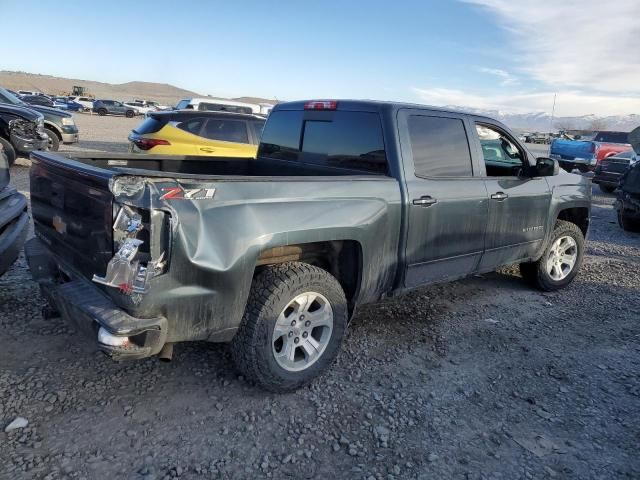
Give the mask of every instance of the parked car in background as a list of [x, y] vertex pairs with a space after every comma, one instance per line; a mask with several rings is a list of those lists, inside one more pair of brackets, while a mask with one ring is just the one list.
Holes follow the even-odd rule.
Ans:
[[158, 110], [154, 107], [141, 101], [132, 100], [128, 101], [122, 103], [126, 106], [134, 109], [138, 115], [145, 115], [153, 111]]
[[13, 165], [19, 153], [26, 154], [35, 150], [43, 150], [47, 148], [48, 138], [44, 129], [44, 118], [42, 114], [32, 109], [25, 106], [27, 104], [12, 104], [4, 100], [1, 88], [0, 91], [0, 144], [8, 160], [8, 165]]
[[41, 92], [35, 91], [22, 90], [18, 90], [17, 93], [17, 94], [21, 96], [24, 95], [45, 95]]
[[[39, 282], [51, 308], [90, 336], [91, 342], [114, 359], [137, 359], [159, 354], [169, 357], [174, 343], [201, 340], [231, 343], [231, 354], [243, 377], [269, 390], [283, 392], [305, 386], [331, 366], [338, 353], [350, 319], [359, 307], [427, 285], [492, 271], [503, 265], [519, 264], [523, 278], [535, 288], [550, 291], [568, 286], [581, 269], [591, 209], [591, 180], [561, 171], [556, 160], [533, 157], [505, 126], [490, 118], [420, 106], [387, 102], [321, 100], [278, 104], [267, 119], [256, 158], [165, 157], [158, 155], [94, 154], [70, 160], [48, 152], [33, 153], [30, 173], [31, 201], [36, 236], [24, 248], [34, 280]], [[484, 157], [479, 132], [502, 151], [500, 161]]]
[[629, 141], [639, 161], [634, 162], [621, 177], [615, 207], [617, 211], [619, 224], [625, 230], [635, 232], [640, 232], [640, 127], [638, 127], [628, 134]]
[[28, 232], [29, 219], [26, 198], [9, 185], [10, 175], [10, 166], [8, 158], [1, 143], [0, 145], [0, 276], [6, 272], [9, 267], [13, 264], [22, 248]]
[[619, 225], [625, 230], [635, 232], [640, 232], [640, 162], [636, 162], [625, 172], [621, 178], [619, 185], [619, 190], [615, 206], [617, 213]]
[[557, 138], [552, 142], [550, 150], [550, 157], [558, 160], [562, 168], [568, 171], [571, 171], [576, 168], [583, 173], [595, 169], [596, 165], [603, 159], [631, 149], [628, 138], [628, 132], [601, 131], [595, 132], [592, 138], [586, 138], [577, 136], [575, 140], [571, 140], [564, 138]]
[[80, 112], [84, 110], [84, 106], [72, 100], [67, 97], [61, 96], [56, 96], [58, 97], [53, 97], [54, 107], [62, 109], [71, 111]]
[[84, 96], [70, 96], [67, 98], [71, 101], [81, 104], [84, 108], [84, 110], [90, 111], [93, 109], [94, 99], [90, 97]]
[[123, 115], [128, 118], [132, 118], [136, 115], [136, 111], [134, 108], [127, 106], [122, 103], [118, 101], [112, 100], [95, 100], [93, 103], [93, 111], [99, 115], [103, 116], [108, 114], [111, 115]]
[[153, 112], [149, 113], [146, 119], [132, 131], [129, 137], [131, 152], [144, 152], [156, 154], [241, 157], [255, 157], [265, 119], [260, 115], [183, 110], [179, 111]]
[[544, 133], [536, 132], [537, 133], [527, 134], [524, 135], [526, 143], [541, 144], [547, 144], [551, 143], [551, 139], [549, 135]]
[[592, 182], [599, 185], [601, 190], [607, 193], [611, 193], [616, 189], [623, 174], [627, 171], [629, 167], [638, 161], [637, 154], [632, 150], [619, 153], [613, 156], [605, 158], [596, 165]]
[[160, 111], [171, 110], [174, 108], [168, 105], [160, 104], [159, 102], [141, 99], [135, 99], [130, 102], [137, 105], [139, 104], [144, 107], [148, 107], [153, 109], [153, 111]]
[[71, 144], [79, 141], [79, 131], [76, 125], [72, 114], [59, 109], [46, 106], [29, 104], [10, 94], [7, 90], [0, 88], [0, 102], [29, 108], [38, 112], [44, 116], [44, 130], [48, 138], [48, 149], [54, 151], [58, 150], [60, 143]]
[[205, 98], [186, 98], [177, 103], [175, 107], [176, 110], [191, 109], [201, 111], [219, 111], [235, 113], [256, 114], [268, 114], [267, 107], [260, 104], [254, 104], [230, 100], [204, 97]]
[[30, 105], [42, 106], [54, 108], [54, 102], [48, 97], [41, 95], [22, 95], [19, 99]]

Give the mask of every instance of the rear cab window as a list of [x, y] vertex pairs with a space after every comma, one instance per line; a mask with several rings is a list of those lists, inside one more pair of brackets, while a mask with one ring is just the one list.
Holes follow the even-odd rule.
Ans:
[[268, 158], [357, 170], [369, 173], [387, 174], [387, 163], [382, 128], [379, 114], [372, 112], [346, 111], [336, 111], [277, 110], [272, 111], [262, 133], [262, 138], [258, 153], [259, 157]]

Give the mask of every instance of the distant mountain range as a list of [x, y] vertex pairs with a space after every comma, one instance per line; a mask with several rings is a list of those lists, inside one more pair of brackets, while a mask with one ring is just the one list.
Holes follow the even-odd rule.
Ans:
[[[57, 95], [70, 94], [74, 85], [81, 86], [88, 89], [88, 93], [97, 98], [125, 101], [136, 98], [156, 101], [170, 105], [175, 105], [181, 98], [198, 97], [208, 97], [208, 96], [167, 84], [150, 82], [136, 81], [119, 84], [113, 84], [89, 80], [74, 79], [22, 72], [10, 71], [0, 71], [0, 87], [8, 88], [15, 91], [20, 90], [39, 91], [44, 93]], [[274, 100], [264, 99], [256, 97], [240, 97], [233, 100], [243, 101], [251, 103], [275, 103]]]
[[486, 116], [499, 120], [511, 128], [519, 131], [542, 132], [556, 131], [560, 129], [572, 130], [582, 129], [628, 131], [640, 126], [640, 114], [634, 114], [602, 117], [594, 115], [555, 117], [552, 122], [550, 115], [545, 113], [531, 113], [517, 114], [494, 110], [478, 109], [454, 106], [447, 106], [443, 108], [468, 112]]

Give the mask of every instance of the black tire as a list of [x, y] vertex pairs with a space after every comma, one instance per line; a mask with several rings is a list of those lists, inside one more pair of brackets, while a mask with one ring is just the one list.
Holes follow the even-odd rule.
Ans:
[[[323, 269], [304, 263], [292, 262], [268, 267], [254, 278], [246, 308], [240, 327], [231, 344], [232, 356], [237, 367], [249, 381], [273, 392], [286, 392], [295, 390], [308, 384], [327, 369], [334, 361], [339, 351], [348, 324], [348, 311], [346, 297], [337, 279]], [[309, 291], [320, 293], [327, 299], [333, 312], [333, 328], [325, 348], [316, 361], [303, 370], [297, 371], [289, 371], [279, 365], [273, 352], [272, 340], [277, 318], [295, 297]]]
[[[581, 266], [584, 254], [584, 235], [577, 225], [568, 221], [558, 220], [550, 237], [546, 248], [541, 258], [534, 262], [529, 262], [520, 264], [520, 272], [524, 280], [530, 285], [536, 288], [546, 291], [554, 291], [565, 287], [573, 281]], [[553, 279], [547, 269], [546, 264], [555, 241], [564, 236], [568, 236], [572, 237], [576, 244], [577, 256], [576, 260], [569, 274], [564, 278], [560, 280]]]
[[7, 140], [1, 137], [0, 138], [0, 144], [4, 151], [8, 161], [9, 166], [12, 166], [14, 164], [17, 157], [17, 153], [15, 149], [11, 143]]
[[45, 128], [45, 132], [47, 135], [49, 140], [48, 142], [48, 146], [47, 150], [50, 151], [56, 152], [59, 150], [60, 140], [56, 132], [49, 128]]
[[99, 116], [103, 116], [107, 115], [107, 110], [105, 109], [99, 109], [97, 113], [98, 113]]
[[619, 225], [623, 230], [631, 232], [640, 232], [640, 221], [634, 220], [628, 218], [624, 215], [623, 211], [619, 210], [617, 216]]
[[599, 187], [602, 192], [607, 193], [609, 194], [614, 192], [616, 188], [615, 186], [612, 186], [600, 184]]
[[133, 118], [135, 116], [135, 112], [132, 110], [128, 110], [125, 112], [125, 116], [128, 118]]

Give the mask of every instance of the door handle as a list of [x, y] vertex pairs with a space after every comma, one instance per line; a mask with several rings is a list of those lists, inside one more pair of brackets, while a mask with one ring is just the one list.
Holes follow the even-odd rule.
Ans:
[[503, 192], [497, 192], [491, 195], [491, 199], [502, 201], [509, 197], [508, 196], [508, 195]]
[[200, 147], [199, 149], [204, 152], [211, 153], [215, 152], [216, 150], [215, 148], [205, 147]]
[[437, 199], [435, 199], [429, 196], [423, 196], [417, 199], [413, 199], [413, 205], [425, 207], [429, 207], [437, 203]]

